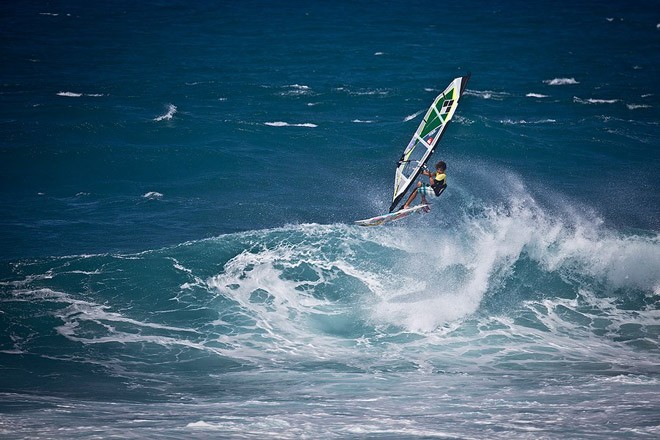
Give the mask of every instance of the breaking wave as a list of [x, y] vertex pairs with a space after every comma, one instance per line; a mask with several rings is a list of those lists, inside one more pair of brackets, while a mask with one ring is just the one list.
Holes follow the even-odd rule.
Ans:
[[167, 112], [164, 114], [154, 118], [153, 121], [171, 120], [176, 113], [177, 112], [177, 108], [176, 106], [172, 104], [168, 104], [167, 108]]
[[543, 83], [553, 86], [566, 85], [575, 85], [580, 83], [574, 78], [555, 78], [551, 80], [544, 80]]
[[264, 125], [276, 127], [300, 127], [315, 128], [319, 126], [317, 124], [309, 123], [290, 123], [282, 121], [278, 121], [274, 122], [265, 122]]

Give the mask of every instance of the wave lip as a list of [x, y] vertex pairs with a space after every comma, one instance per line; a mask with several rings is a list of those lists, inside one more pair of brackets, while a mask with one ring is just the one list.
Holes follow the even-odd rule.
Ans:
[[413, 114], [406, 116], [403, 120], [403, 122], [407, 122], [414, 119], [424, 112], [426, 110], [421, 110]]
[[82, 93], [68, 92], [58, 92], [57, 94], [58, 96], [69, 97], [80, 97], [84, 95]]
[[386, 96], [390, 94], [390, 90], [381, 88], [377, 89], [369, 89], [361, 88], [356, 90], [347, 88], [348, 87], [337, 87], [333, 89], [333, 91], [346, 93], [351, 96]]
[[307, 95], [311, 94], [312, 90], [309, 86], [297, 84], [286, 85], [287, 91], [280, 93], [283, 95], [290, 96]]
[[100, 97], [105, 96], [104, 94], [96, 93], [84, 93], [65, 91], [61, 91], [56, 94], [57, 96], [68, 97]]
[[502, 92], [487, 90], [474, 90], [466, 89], [463, 94], [477, 97], [488, 100], [492, 99], [499, 101], [503, 100], [506, 97], [510, 94], [506, 92]]
[[533, 124], [538, 124], [554, 123], [558, 122], [554, 119], [546, 119], [533, 121], [521, 120], [517, 120], [505, 119], [507, 120], [502, 120], [500, 121], [501, 123], [506, 125]]
[[568, 85], [575, 85], [580, 83], [572, 77], [570, 78], [555, 78], [551, 80], [544, 80], [543, 83], [553, 86]]
[[158, 192], [152, 191], [150, 191], [142, 195], [142, 197], [151, 200], [159, 200], [163, 198], [163, 194]]
[[309, 123], [290, 123], [282, 121], [277, 121], [273, 122], [265, 122], [264, 125], [275, 127], [298, 127], [315, 128], [319, 126], [317, 124]]
[[157, 117], [153, 119], [154, 121], [171, 120], [176, 112], [177, 112], [177, 108], [176, 106], [172, 104], [168, 104], [167, 111], [166, 113]]
[[573, 100], [574, 102], [582, 104], [613, 104], [619, 102], [619, 100], [617, 99], [599, 99], [589, 98], [585, 100], [575, 96], [574, 95]]

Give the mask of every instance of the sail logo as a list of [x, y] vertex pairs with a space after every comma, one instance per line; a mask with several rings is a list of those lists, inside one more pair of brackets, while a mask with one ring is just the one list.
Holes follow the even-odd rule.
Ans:
[[454, 103], [454, 101], [453, 99], [449, 99], [451, 100], [444, 101], [442, 106], [441, 113], [442, 115], [449, 113], [450, 110]]

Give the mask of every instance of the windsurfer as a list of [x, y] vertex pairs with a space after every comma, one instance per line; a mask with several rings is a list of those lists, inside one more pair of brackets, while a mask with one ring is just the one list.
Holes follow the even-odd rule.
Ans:
[[428, 204], [426, 197], [439, 197], [446, 188], [446, 163], [443, 161], [438, 161], [435, 166], [436, 172], [432, 173], [426, 168], [421, 174], [428, 176], [430, 184], [419, 182], [401, 209], [407, 209], [419, 193], [423, 204]]

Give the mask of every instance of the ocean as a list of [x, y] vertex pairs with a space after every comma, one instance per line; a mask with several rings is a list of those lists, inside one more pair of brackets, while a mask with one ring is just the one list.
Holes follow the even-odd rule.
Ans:
[[[7, 2], [0, 10], [0, 437], [11, 439], [132, 438], [644, 439], [660, 437], [660, 2], [505, 1], [441, 2], [406, 0], [309, 2], [137, 1], [90, 2], [66, 0], [55, 2]], [[427, 214], [411, 216], [381, 227], [363, 228], [353, 221], [386, 213], [391, 202], [396, 162], [432, 101], [456, 76], [472, 75], [455, 115], [430, 162], [447, 162], [447, 189]]]

